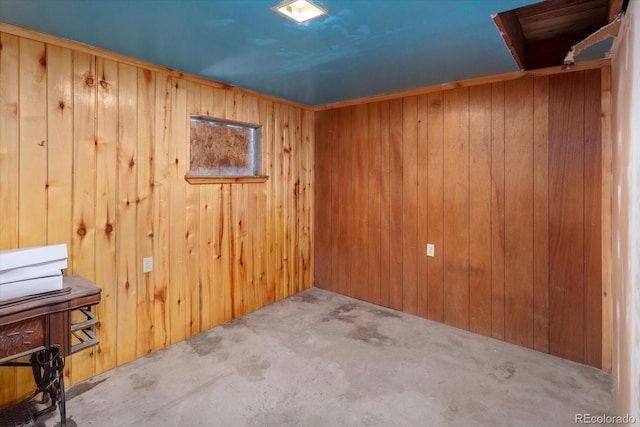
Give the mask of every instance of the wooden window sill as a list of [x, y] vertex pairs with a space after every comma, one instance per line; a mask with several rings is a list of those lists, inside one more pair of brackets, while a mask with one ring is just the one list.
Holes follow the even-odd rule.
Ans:
[[265, 183], [269, 176], [211, 176], [189, 175], [185, 175], [185, 180], [191, 184], [222, 184], [245, 183]]

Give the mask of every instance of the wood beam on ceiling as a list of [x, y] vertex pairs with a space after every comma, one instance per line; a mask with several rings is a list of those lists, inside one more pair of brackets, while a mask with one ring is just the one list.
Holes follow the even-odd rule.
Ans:
[[515, 8], [514, 10], [508, 11], [493, 15], [492, 18], [498, 29], [509, 50], [520, 70], [524, 70], [526, 62], [527, 52], [526, 40], [519, 20]]

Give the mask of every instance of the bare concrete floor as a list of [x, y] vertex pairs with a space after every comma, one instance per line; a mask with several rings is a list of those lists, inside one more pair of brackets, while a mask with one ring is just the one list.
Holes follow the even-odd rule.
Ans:
[[[613, 414], [612, 378], [602, 371], [314, 288], [69, 388], [67, 410], [70, 426], [451, 426], [574, 426], [575, 414]], [[59, 426], [59, 417], [56, 413], [38, 421], [40, 426]]]

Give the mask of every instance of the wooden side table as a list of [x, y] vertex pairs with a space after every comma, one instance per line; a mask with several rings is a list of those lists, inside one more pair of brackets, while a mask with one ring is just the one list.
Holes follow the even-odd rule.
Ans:
[[[7, 425], [33, 425], [32, 421], [38, 416], [59, 408], [62, 426], [66, 426], [66, 413], [64, 389], [64, 357], [81, 350], [98, 344], [94, 329], [98, 322], [91, 311], [91, 307], [99, 303], [101, 290], [92, 282], [80, 276], [65, 276], [62, 290], [29, 296], [0, 302], [0, 366], [16, 366], [31, 367], [37, 387], [33, 394], [23, 401], [0, 412], [0, 427], [7, 419]], [[44, 409], [34, 412], [29, 409], [38, 395], [43, 395], [38, 403], [49, 403]], [[83, 321], [73, 321], [73, 311], [81, 312]], [[16, 358], [30, 356], [30, 362], [13, 362]]]

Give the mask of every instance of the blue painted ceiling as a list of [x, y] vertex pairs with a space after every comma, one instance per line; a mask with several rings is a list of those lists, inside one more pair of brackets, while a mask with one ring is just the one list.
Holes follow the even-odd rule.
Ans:
[[315, 2], [328, 10], [328, 15], [303, 25], [296, 24], [270, 10], [281, 0], [0, 0], [0, 21], [76, 41], [174, 69], [307, 105], [314, 106], [396, 92], [477, 77], [516, 71], [516, 66], [491, 18], [492, 14], [534, 3], [537, 0], [319, 0]]

